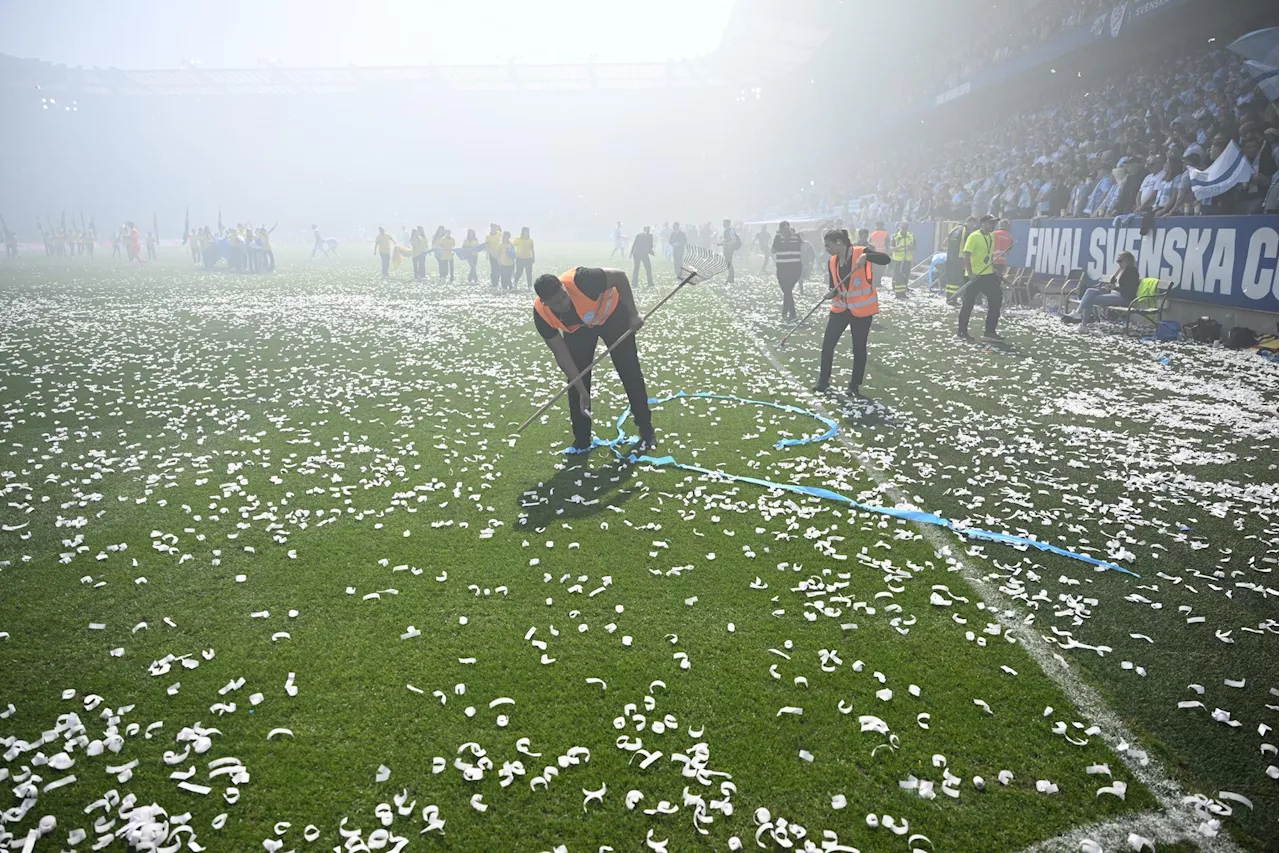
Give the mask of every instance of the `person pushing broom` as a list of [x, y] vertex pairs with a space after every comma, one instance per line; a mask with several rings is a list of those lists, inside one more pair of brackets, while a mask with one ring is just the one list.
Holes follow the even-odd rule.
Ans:
[[634, 332], [639, 330], [644, 321], [637, 308], [627, 275], [622, 270], [578, 267], [559, 275], [543, 274], [534, 282], [534, 324], [570, 384], [568, 389], [570, 418], [574, 435], [573, 450], [586, 451], [592, 447], [591, 371], [598, 340], [604, 340], [627, 396], [640, 437], [639, 453], [644, 453], [656, 446], [646, 386], [639, 362]]

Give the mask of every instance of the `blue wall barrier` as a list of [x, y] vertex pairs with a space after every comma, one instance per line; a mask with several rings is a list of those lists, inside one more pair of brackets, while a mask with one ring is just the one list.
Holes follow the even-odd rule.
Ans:
[[1137, 223], [1118, 228], [1110, 219], [1015, 220], [1012, 224], [1013, 245], [1008, 255], [1009, 266], [1032, 267], [1041, 276], [1064, 276], [1080, 268], [1091, 281], [1107, 279], [1117, 267], [1116, 257], [1126, 250], [1136, 255], [1140, 276], [1171, 280], [1179, 292], [1176, 299], [1275, 313], [1279, 309], [1280, 277], [1276, 276], [1280, 243], [1275, 216], [1226, 216], [1222, 217], [1182, 217], [1159, 219], [1144, 237]]

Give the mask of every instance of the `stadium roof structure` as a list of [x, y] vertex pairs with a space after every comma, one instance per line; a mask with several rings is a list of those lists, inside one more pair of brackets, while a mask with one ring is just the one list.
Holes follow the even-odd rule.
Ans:
[[313, 94], [356, 94], [392, 83], [411, 92], [418, 87], [434, 91], [476, 92], [542, 90], [626, 90], [675, 88], [756, 86], [807, 62], [830, 35], [828, 0], [793, 0], [787, 4], [758, 0], [737, 0], [718, 47], [700, 59], [657, 63], [615, 63], [468, 65], [449, 66], [288, 68], [271, 66], [239, 69], [186, 68], [145, 70], [89, 69], [0, 55], [0, 89], [33, 89], [70, 97], [117, 96], [180, 96], [184, 97]]

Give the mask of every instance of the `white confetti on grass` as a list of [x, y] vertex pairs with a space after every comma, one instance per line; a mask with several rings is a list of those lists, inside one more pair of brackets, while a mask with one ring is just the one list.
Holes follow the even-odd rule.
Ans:
[[[853, 612], [858, 614], [857, 618], [865, 624], [871, 620], [882, 620], [905, 638], [914, 623], [914, 615], [902, 612], [901, 606], [891, 598], [868, 600], [860, 603], [854, 600], [842, 601], [846, 594], [848, 578], [833, 578], [824, 574], [817, 577], [819, 581], [805, 589], [804, 593], [812, 592], [820, 593], [821, 603], [813, 602], [818, 606], [806, 607], [790, 602], [780, 602], [781, 606], [771, 609], [778, 618], [803, 618], [810, 622], [824, 619], [847, 620], [839, 622], [843, 630], [853, 631], [858, 629], [856, 624], [848, 620]], [[1036, 601], [1038, 612], [1044, 622], [1050, 621], [1049, 613], [1056, 608], [1064, 615], [1052, 618], [1066, 620], [1059, 624], [1075, 629], [1088, 624], [1097, 608], [1105, 605], [1092, 596], [1068, 595], [1048, 596], [1048, 601], [1040, 602], [1035, 599], [1044, 588], [1052, 589], [1052, 579], [1041, 571], [1038, 578], [1031, 577], [1040, 568], [1028, 560], [1006, 563], [1009, 568], [1004, 570], [1011, 597], [1020, 602]], [[311, 497], [317, 498], [328, 497], [336, 505], [343, 495], [353, 493], [339, 480], [328, 479], [341, 476], [351, 480], [351, 467], [337, 467], [340, 462], [344, 465], [351, 465], [357, 457], [370, 452], [359, 450], [362, 442], [355, 434], [351, 438], [333, 442], [333, 446], [322, 449], [316, 444], [288, 463], [293, 466], [293, 471], [280, 473], [288, 476], [278, 476], [280, 483], [272, 481], [273, 485], [282, 485], [296, 481], [295, 473], [328, 480], [326, 485], [316, 487], [322, 490]], [[834, 529], [816, 533], [812, 540], [819, 553], [834, 560], [843, 557], [851, 557], [849, 565], [857, 564], [861, 568], [885, 572], [887, 583], [900, 590], [915, 571], [941, 572], [951, 567], [945, 561], [939, 560], [938, 565], [906, 570], [892, 559], [892, 544], [899, 541], [897, 536], [884, 533], [881, 541], [876, 543], [870, 551], [852, 555], [842, 553], [838, 538], [841, 534]], [[241, 522], [252, 527], [262, 527], [261, 522], [269, 522], [268, 526], [280, 525], [278, 529], [271, 530], [273, 540], [277, 536], [287, 541], [305, 536], [304, 532], [332, 523], [348, 523], [347, 513], [336, 516], [331, 513], [333, 506], [325, 506], [323, 513], [316, 508], [300, 511], [297, 500], [291, 504], [292, 508], [287, 511], [284, 505], [271, 498], [258, 500], [250, 512], [270, 512], [274, 517], [254, 519], [252, 524], [247, 521]], [[402, 512], [422, 504], [416, 497], [428, 497], [434, 501], [448, 502], [446, 498], [455, 502], [471, 503], [470, 497], [465, 495], [460, 481], [456, 487], [452, 478], [449, 483], [439, 482], [438, 489], [434, 478], [428, 485], [433, 487], [415, 496], [403, 497], [392, 497], [389, 501], [358, 504], [350, 522], [380, 529], [381, 521], [369, 526], [368, 522], [384, 516], [379, 514], [391, 509]], [[971, 500], [976, 506], [978, 498], [987, 495], [989, 500], [994, 500], [991, 495], [997, 493], [1002, 494], [1007, 499], [1000, 511], [1000, 518], [1011, 523], [1032, 519], [1039, 520], [1044, 514], [1043, 509], [1037, 506], [1039, 499], [1025, 483], [1006, 480], [1004, 484], [996, 489], [986, 488], [987, 483], [968, 483], [974, 490], [968, 495], [960, 495], [961, 499]], [[409, 457], [389, 452], [389, 448], [370, 447], [370, 451], [376, 456], [375, 464], [369, 467], [361, 487], [372, 486], [371, 492], [377, 495], [379, 489], [385, 488], [388, 492], [402, 487], [407, 467], [401, 463]], [[836, 481], [842, 489], [857, 481], [856, 473], [851, 471], [845, 460], [840, 459], [811, 462], [800, 458], [789, 472], [801, 477], [818, 477], [828, 482]], [[177, 560], [184, 559], [194, 552], [197, 546], [192, 542], [193, 537], [204, 535], [212, 528], [212, 514], [206, 519], [191, 519], [200, 527], [192, 526], [188, 533], [185, 526], [171, 526], [174, 531], [182, 530], [184, 535], [163, 534], [160, 542], [166, 550], [156, 549], [156, 553]], [[216, 423], [228, 437], [256, 437], [236, 425], [242, 420], [237, 412], [212, 412], [209, 406], [199, 405], [190, 413], [183, 413], [182, 423], [193, 425], [202, 421], [212, 426]], [[230, 499], [245, 500], [252, 493], [250, 489], [259, 484], [240, 481], [253, 479], [256, 473], [250, 467], [237, 467], [234, 471], [228, 470], [226, 475], [227, 483], [216, 489], [222, 496], [221, 504], [234, 506]], [[1117, 552], [1131, 552], [1139, 549], [1128, 538], [1145, 529], [1145, 522], [1139, 511], [1121, 506], [1121, 513], [1124, 523], [1134, 525], [1138, 531], [1127, 531], [1122, 535], [1112, 534], [1105, 547]], [[998, 627], [995, 634], [985, 633], [981, 625], [985, 622], [990, 625], [989, 618], [984, 619], [973, 613], [965, 613], [955, 606], [956, 602], [965, 603], [949, 590], [945, 590], [952, 607], [958, 611], [954, 615], [972, 620], [973, 636], [970, 642], [985, 649], [988, 637], [1000, 638]], [[1093, 651], [1104, 647], [1102, 643], [1090, 639], [1086, 633], [1077, 631], [1080, 641], [1071, 636], [1055, 640], [1063, 645], [1064, 650], [1082, 650]], [[249, 317], [252, 310], [278, 312], [270, 316], [280, 317], [278, 307], [261, 304], [235, 305], [228, 302], [225, 306], [230, 317]], [[386, 382], [386, 389], [393, 393], [397, 391], [407, 395], [425, 390], [421, 388], [410, 388], [411, 381], [399, 379]], [[815, 526], [811, 529], [818, 531], [822, 523], [804, 515], [804, 510], [787, 508], [781, 517], [793, 517]], [[780, 837], [789, 838], [794, 824], [784, 823], [782, 818], [769, 821], [771, 825], [770, 833], [778, 833], [780, 826], [784, 834]], [[1102, 508], [1095, 505], [1080, 504], [1078, 520], [1093, 522], [1089, 514], [1101, 512]], [[193, 668], [199, 665], [198, 661], [188, 658], [182, 659], [176, 657], [169, 660], [166, 665], [172, 668]], [[452, 450], [449, 437], [441, 434], [431, 438], [440, 445], [433, 449], [447, 456]], [[302, 400], [307, 395], [322, 387], [325, 383], [313, 383], [298, 390], [296, 399]], [[310, 431], [293, 424], [287, 427], [300, 439], [306, 438], [310, 444]], [[459, 523], [460, 513], [450, 512], [453, 518], [441, 518], [431, 522], [432, 529], [436, 523], [454, 525]], [[98, 553], [108, 555], [106, 560], [101, 561], [104, 566], [110, 566], [118, 553], [103, 547]], [[293, 673], [289, 673], [285, 691], [291, 696], [297, 696]], [[895, 832], [902, 826], [885, 815], [883, 824]], [[665, 721], [654, 720], [649, 723], [662, 722], [664, 731], [647, 735], [647, 737], [667, 737], [667, 727]], [[960, 446], [969, 452], [981, 453], [982, 449], [978, 444], [965, 445], [962, 441]], [[376, 606], [380, 608], [386, 605], [381, 593], [372, 593], [377, 598], [369, 598], [369, 602], [377, 602]], [[1161, 596], [1148, 590], [1147, 603], [1157, 604]], [[688, 804], [669, 803], [668, 808], [697, 810]], [[441, 571], [435, 576], [440, 583], [448, 581], [448, 573], [433, 568], [432, 571]], [[88, 528], [92, 533], [92, 523], [84, 516], [78, 516], [85, 521], [74, 529]], [[210, 552], [210, 562], [222, 560], [222, 554], [214, 549]], [[688, 661], [688, 651], [676, 652], [687, 657], [673, 659], [677, 666]], [[86, 559], [93, 555], [87, 549], [83, 558], [72, 551], [71, 561]], [[666, 841], [659, 842], [652, 834], [648, 839], [651, 846], [657, 845], [666, 846]], [[616, 522], [636, 516], [631, 507]], [[1065, 588], [1079, 585], [1079, 581], [1073, 583], [1059, 581], [1059, 585]], [[557, 600], [576, 595], [566, 591], [558, 594]], [[247, 527], [228, 534], [229, 537], [239, 537]], [[485, 449], [477, 450], [476, 459], [485, 459]], [[776, 500], [770, 509], [781, 509], [784, 502]], [[624, 645], [630, 645], [632, 641], [631, 635], [623, 635]], [[549, 563], [560, 554], [548, 553], [545, 559]], [[402, 529], [403, 525], [387, 523], [393, 531]], [[554, 662], [556, 658], [547, 655], [545, 650], [542, 659]], [[356, 305], [356, 311], [369, 310], [370, 306]], [[154, 579], [161, 577], [160, 573], [147, 569]], [[220, 463], [228, 460], [221, 452], [217, 458]], [[715, 552], [707, 552], [707, 560], [713, 560]], [[367, 589], [372, 585], [360, 580], [362, 588]], [[927, 721], [930, 716], [926, 713], [917, 718]], [[1169, 489], [1160, 486], [1158, 493], [1167, 493]], [[423, 644], [409, 644], [404, 648], [416, 648]], [[802, 534], [779, 530], [788, 535], [808, 535]], [[975, 514], [985, 510], [981, 507], [975, 506]], [[172, 629], [175, 625], [170, 619], [165, 622]], [[718, 517], [711, 520], [712, 524], [720, 525]], [[1002, 451], [1018, 450], [1016, 448], [1003, 447]], [[678, 579], [682, 573], [666, 576]], [[1010, 493], [998, 492], [1002, 488], [1008, 488]], [[897, 452], [897, 448], [889, 447], [889, 453]], [[257, 553], [257, 550], [243, 552], [247, 555]], [[251, 606], [261, 606], [261, 602], [251, 602]], [[562, 642], [552, 654], [564, 654], [558, 650]], [[158, 479], [151, 486], [160, 485], [162, 480]], [[355, 596], [356, 588], [351, 587], [350, 594]], [[242, 460], [236, 460], [230, 464], [240, 465]], [[290, 423], [287, 417], [278, 424]], [[328, 445], [327, 437], [317, 433], [317, 438], [325, 438]], [[256, 612], [247, 608], [240, 613]], [[714, 535], [718, 527], [707, 531]], [[892, 690], [886, 686], [885, 690], [892, 696]], [[723, 508], [718, 508], [716, 512], [728, 512]], [[649, 754], [656, 754], [657, 750], [650, 749]], [[1108, 405], [1115, 404], [1115, 400], [1108, 400]], [[393, 461], [392, 456], [399, 458], [401, 462]], [[1187, 547], [1196, 548], [1195, 544], [1191, 542]], [[643, 640], [644, 635], [637, 631], [637, 635]], [[907, 466], [906, 470], [909, 474], [913, 469]], [[653, 764], [649, 769], [655, 769], [659, 765]], [[286, 544], [275, 539], [277, 545]], [[655, 544], [654, 549], [665, 550]], [[245, 589], [252, 589], [255, 584], [251, 584]], [[196, 479], [203, 479], [208, 475], [202, 475]], [[202, 515], [209, 510], [200, 509]], [[78, 545], [65, 547], [78, 549]], [[223, 673], [222, 678], [228, 677], [228, 673]], [[357, 328], [354, 322], [349, 328]], [[548, 607], [553, 605], [548, 598]], [[802, 677], [790, 674], [791, 678]], [[463, 529], [455, 526], [454, 531]], [[704, 452], [711, 452], [705, 446]], [[255, 574], [255, 581], [261, 575]], [[247, 582], [247, 575], [241, 577]], [[154, 494], [145, 497], [155, 498]], [[188, 661], [194, 666], [188, 667]], [[451, 711], [455, 706], [449, 705]], [[891, 668], [889, 674], [894, 675]], [[396, 624], [406, 624], [402, 621]], [[840, 587], [843, 582], [846, 586]]]

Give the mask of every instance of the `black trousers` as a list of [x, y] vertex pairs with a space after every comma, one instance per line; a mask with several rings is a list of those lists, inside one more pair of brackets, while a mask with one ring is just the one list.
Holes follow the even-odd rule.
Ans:
[[639, 285], [639, 272], [642, 264], [646, 274], [648, 286], [653, 288], [653, 283], [651, 261], [649, 255], [642, 255], [634, 258], [633, 274], [631, 280], [634, 284]]
[[473, 255], [467, 258], [469, 266], [468, 283], [479, 283], [477, 271], [478, 256]]
[[517, 285], [523, 273], [531, 290], [533, 286], [533, 273], [534, 259], [530, 258], [521, 258], [517, 257], [515, 260], [515, 271], [514, 278]]
[[500, 265], [497, 256], [491, 254], [488, 256], [491, 282], [491, 286], [497, 288], [500, 278]]
[[734, 249], [730, 248], [726, 246], [724, 250], [724, 256], [727, 266], [727, 277], [726, 284], [735, 284], [735, 269], [733, 263], [734, 253]]
[[[635, 338], [632, 334], [610, 354], [615, 370], [623, 385], [637, 430], [643, 438], [652, 435], [652, 421], [645, 382], [639, 362]], [[570, 353], [579, 370], [586, 368], [594, 358], [598, 340], [603, 340], [606, 346], [610, 346], [630, 328], [623, 320], [624, 312], [602, 326], [584, 328], [564, 336]], [[571, 420], [575, 445], [585, 447], [591, 440], [592, 422], [581, 410], [580, 396], [576, 388], [570, 388], [568, 394]], [[589, 392], [591, 388], [591, 374], [587, 373], [582, 380]]]
[[977, 297], [981, 294], [986, 296], [987, 306], [985, 328], [986, 334], [995, 334], [999, 319], [1002, 301], [1002, 290], [999, 278], [993, 272], [977, 277], [965, 290], [961, 298], [961, 306], [959, 315], [958, 330], [961, 334], [967, 334], [970, 317]]
[[682, 268], [684, 251], [683, 247], [677, 249], [673, 247], [672, 259], [674, 266], [674, 272], [677, 279], [678, 280], [683, 278]]
[[[438, 259], [438, 265], [440, 278], [442, 282], [446, 280], [453, 283], [454, 277], [454, 259]], [[425, 275], [425, 258], [424, 260], [424, 277]]]
[[380, 254], [382, 271], [382, 278], [385, 279], [389, 278], [390, 264], [391, 256], [388, 252], [384, 254]]
[[513, 278], [514, 266], [498, 265], [499, 275], [499, 279], [502, 289], [507, 290], [514, 289]]
[[783, 295], [783, 302], [782, 311], [783, 319], [796, 319], [797, 315], [793, 297], [793, 292], [796, 285], [800, 281], [801, 267], [797, 264], [779, 264], [776, 268], [777, 279]]
[[420, 254], [412, 256], [413, 275], [415, 280], [422, 280], [425, 276], [425, 270], [426, 254]]
[[830, 379], [835, 348], [847, 327], [851, 332], [854, 361], [851, 387], [861, 386], [864, 377], [867, 358], [867, 343], [870, 329], [874, 315], [863, 317], [854, 316], [850, 311], [830, 312], [824, 336], [820, 365], [819, 385], [827, 385]]

